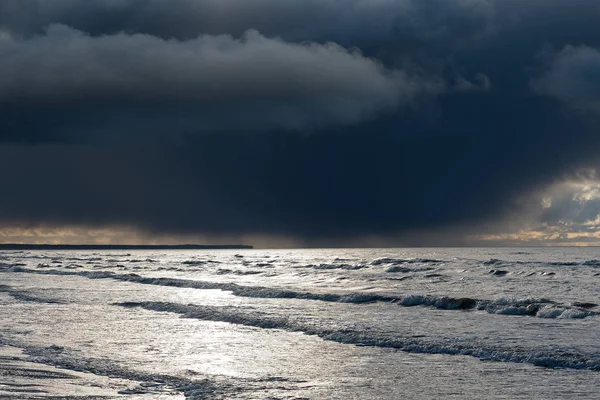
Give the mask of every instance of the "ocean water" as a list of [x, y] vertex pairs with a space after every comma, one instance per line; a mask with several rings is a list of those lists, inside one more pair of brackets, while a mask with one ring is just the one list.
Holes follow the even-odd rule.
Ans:
[[544, 248], [462, 249], [326, 249], [292, 250], [0, 252], [0, 398], [247, 399], [598, 399], [600, 394], [600, 248]]

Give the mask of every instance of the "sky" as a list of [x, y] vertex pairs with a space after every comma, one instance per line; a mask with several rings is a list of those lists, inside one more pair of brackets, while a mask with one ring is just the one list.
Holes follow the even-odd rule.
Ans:
[[600, 1], [591, 0], [1, 0], [0, 13], [0, 243], [241, 243], [264, 247], [354, 247], [542, 245], [600, 245]]

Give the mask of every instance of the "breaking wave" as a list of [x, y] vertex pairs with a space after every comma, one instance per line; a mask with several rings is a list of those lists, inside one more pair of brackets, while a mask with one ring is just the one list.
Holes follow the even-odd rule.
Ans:
[[27, 291], [19, 290], [6, 285], [0, 285], [0, 293], [5, 293], [10, 296], [19, 301], [28, 302], [42, 303], [51, 304], [61, 304], [63, 301], [33, 295]]
[[[135, 394], [140, 395], [172, 395], [174, 391], [182, 393], [187, 398], [213, 398], [219, 394], [223, 394], [230, 387], [224, 386], [222, 387], [215, 382], [205, 379], [187, 379], [182, 377], [156, 373], [149, 373], [123, 368], [118, 364], [109, 360], [94, 358], [86, 358], [77, 353], [65, 347], [53, 345], [49, 346], [28, 346], [5, 339], [0, 337], [0, 343], [14, 347], [22, 348], [27, 357], [27, 361], [61, 368], [66, 370], [92, 373], [99, 376], [114, 377], [140, 383], [135, 387], [124, 388], [117, 393], [121, 395]], [[58, 375], [64, 378], [69, 376], [65, 375]]]
[[484, 344], [479, 341], [458, 341], [449, 339], [395, 336], [385, 332], [378, 332], [371, 330], [356, 330], [351, 328], [335, 329], [324, 328], [299, 322], [287, 317], [272, 316], [264, 313], [246, 312], [237, 307], [195, 306], [164, 302], [126, 302], [115, 305], [130, 308], [141, 308], [152, 311], [176, 313], [184, 317], [208, 321], [223, 322], [266, 329], [279, 329], [317, 336], [325, 340], [347, 344], [391, 348], [413, 353], [456, 355], [465, 355], [488, 361], [526, 363], [549, 368], [559, 368], [600, 370], [600, 355], [583, 353], [558, 347], [544, 347], [528, 349], [521, 347], [507, 347]]
[[187, 260], [182, 262], [183, 265], [198, 266], [209, 264], [217, 264], [221, 263], [219, 261], [211, 260]]
[[242, 276], [247, 275], [257, 275], [265, 273], [263, 272], [265, 271], [249, 270], [235, 270], [223, 268], [220, 268], [215, 271], [215, 274], [220, 275], [238, 275]]
[[[75, 351], [66, 347], [54, 345], [46, 346], [36, 346], [28, 345], [0, 336], [0, 344], [13, 347], [20, 348], [27, 357], [26, 361], [55, 367], [70, 371], [86, 372], [101, 376], [124, 379], [130, 382], [127, 387], [120, 388], [115, 387], [119, 395], [139, 395], [143, 398], [174, 398], [174, 394], [181, 394], [187, 399], [220, 399], [231, 398], [232, 393], [238, 394], [244, 392], [255, 394], [263, 391], [268, 393], [270, 388], [277, 388], [281, 382], [293, 383], [303, 383], [285, 377], [275, 376], [269, 376], [258, 378], [231, 378], [224, 376], [199, 376], [195, 373], [183, 375], [169, 375], [156, 371], [148, 372], [127, 368], [116, 362], [105, 358], [95, 358], [83, 356], [80, 351]], [[51, 372], [53, 379], [71, 378], [70, 375], [57, 372]]]
[[367, 265], [359, 264], [320, 264], [316, 265], [312, 264], [299, 266], [295, 268], [311, 268], [317, 270], [333, 270], [337, 269], [342, 270], [358, 270], [363, 269], [369, 267]]
[[559, 261], [555, 262], [551, 261], [510, 261], [498, 259], [492, 259], [483, 262], [483, 265], [490, 266], [499, 266], [522, 265], [551, 266], [556, 267], [579, 267], [583, 266], [596, 267], [600, 267], [600, 260], [596, 259], [587, 260], [583, 261]]
[[491, 314], [519, 316], [532, 316], [544, 318], [579, 319], [598, 316], [600, 312], [591, 310], [589, 306], [585, 307], [577, 304], [593, 304], [587, 303], [561, 304], [545, 299], [521, 299], [503, 298], [492, 300], [461, 297], [422, 295], [395, 295], [359, 292], [351, 293], [316, 293], [276, 288], [256, 286], [244, 286], [233, 283], [212, 282], [171, 278], [162, 278], [144, 277], [137, 274], [118, 274], [107, 271], [80, 271], [36, 270], [17, 267], [4, 268], [0, 267], [0, 271], [9, 272], [19, 272], [46, 275], [81, 276], [90, 279], [110, 279], [141, 284], [183, 288], [202, 289], [213, 289], [231, 292], [235, 296], [254, 298], [270, 298], [312, 300], [329, 302], [350, 303], [354, 304], [380, 302], [400, 305], [406, 307], [422, 306], [444, 310], [475, 310], [486, 311]]
[[372, 261], [371, 265], [389, 265], [412, 264], [438, 264], [446, 262], [446, 261], [434, 259], [420, 258], [405, 259], [401, 258], [380, 258]]

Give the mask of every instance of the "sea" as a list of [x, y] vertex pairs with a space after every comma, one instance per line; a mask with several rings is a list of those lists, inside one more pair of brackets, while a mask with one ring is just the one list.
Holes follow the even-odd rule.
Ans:
[[543, 248], [446, 248], [384, 249], [85, 251], [0, 251], [0, 398], [31, 399], [513, 399], [599, 399], [600, 391], [600, 248], [551, 247]]

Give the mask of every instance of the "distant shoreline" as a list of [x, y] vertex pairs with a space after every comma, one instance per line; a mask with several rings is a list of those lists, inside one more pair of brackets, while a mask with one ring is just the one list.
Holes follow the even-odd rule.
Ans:
[[253, 249], [253, 246], [249, 245], [194, 245], [190, 244], [180, 245], [91, 245], [87, 244], [83, 245], [63, 245], [41, 244], [0, 244], [0, 250], [234, 250]]

